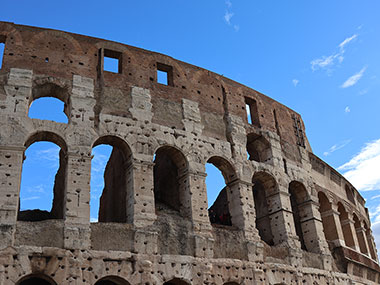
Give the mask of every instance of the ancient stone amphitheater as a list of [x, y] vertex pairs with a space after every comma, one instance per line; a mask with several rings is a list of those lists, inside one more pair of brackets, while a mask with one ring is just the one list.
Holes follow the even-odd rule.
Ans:
[[[161, 54], [109, 41], [58, 31], [0, 22], [0, 41], [5, 47], [0, 74], [0, 198], [0, 284], [158, 284], [378, 284], [380, 270], [368, 213], [361, 195], [344, 177], [312, 153], [300, 115], [285, 106], [254, 90], [214, 73]], [[20, 182], [25, 149], [37, 141], [50, 141], [60, 146], [60, 165], [55, 180], [52, 210], [44, 215], [37, 211], [19, 211]], [[100, 201], [99, 222], [90, 223], [90, 177], [92, 148], [101, 144], [108, 144], [114, 147], [105, 172], [105, 187]], [[29, 118], [28, 111], [32, 101], [42, 97], [54, 97], [64, 102], [68, 124]], [[214, 164], [223, 174], [226, 186], [208, 211], [205, 167], [206, 163]], [[119, 68], [114, 72], [104, 71], [104, 59], [116, 59]], [[156, 78], [159, 71], [167, 80], [159, 83]]]

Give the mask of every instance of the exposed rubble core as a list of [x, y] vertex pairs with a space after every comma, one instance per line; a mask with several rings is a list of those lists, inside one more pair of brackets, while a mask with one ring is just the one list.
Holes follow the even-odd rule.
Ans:
[[[300, 115], [285, 106], [254, 90], [219, 75], [161, 54], [109, 41], [58, 31], [0, 22], [0, 43], [6, 44], [0, 72], [0, 175], [1, 179], [0, 218], [0, 284], [117, 284], [174, 285], [197, 284], [236, 285], [244, 284], [380, 284], [380, 270], [368, 213], [362, 196], [344, 177], [312, 153]], [[55, 178], [52, 212], [35, 211], [19, 212], [20, 184], [25, 149], [37, 141], [49, 141], [60, 146], [60, 166]], [[104, 174], [105, 185], [100, 201], [99, 222], [90, 223], [90, 186], [92, 149], [101, 143], [114, 147]], [[42, 97], [53, 97], [63, 101], [68, 124], [29, 118], [28, 113], [31, 102]], [[205, 166], [209, 162], [221, 171], [225, 184], [213, 206], [208, 210]], [[104, 64], [106, 58], [117, 61], [117, 69], [108, 71]]]

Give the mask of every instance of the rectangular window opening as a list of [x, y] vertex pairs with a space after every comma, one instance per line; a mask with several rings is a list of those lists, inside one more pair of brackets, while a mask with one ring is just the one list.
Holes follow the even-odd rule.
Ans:
[[255, 99], [245, 97], [246, 108], [247, 120], [249, 124], [254, 125], [258, 127], [260, 127], [259, 118], [258, 113], [256, 100], [253, 100]]
[[117, 73], [122, 73], [122, 64], [121, 66], [122, 53], [120, 52], [104, 49], [103, 66], [103, 70], [108, 72]]
[[0, 34], [0, 69], [2, 68], [4, 55], [5, 51], [5, 36], [1, 36]]
[[161, 63], [157, 63], [157, 83], [163, 84], [164, 85], [173, 86], [173, 70], [172, 66], [166, 65]]

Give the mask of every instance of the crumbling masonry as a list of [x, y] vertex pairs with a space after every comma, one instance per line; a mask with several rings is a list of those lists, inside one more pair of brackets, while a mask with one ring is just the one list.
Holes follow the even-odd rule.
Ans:
[[[0, 76], [0, 284], [120, 284], [230, 284], [376, 284], [380, 281], [378, 260], [367, 209], [363, 198], [351, 184], [336, 171], [312, 153], [300, 115], [257, 91], [211, 72], [164, 55], [109, 41], [52, 30], [0, 22], [0, 41], [5, 47]], [[60, 146], [60, 167], [55, 179], [53, 206], [51, 212], [19, 211], [20, 182], [25, 149], [37, 141], [50, 141]], [[92, 147], [106, 143], [114, 147], [105, 172], [105, 187], [100, 201], [99, 222], [90, 223], [90, 176]], [[54, 97], [64, 102], [68, 124], [28, 118], [30, 103], [41, 97]], [[223, 174], [226, 183], [209, 215], [205, 180], [205, 163], [213, 163]], [[117, 60], [118, 68], [113, 73], [104, 69], [104, 58]], [[166, 81], [157, 83], [158, 70], [166, 76]], [[226, 214], [222, 221], [217, 217]], [[246, 106], [251, 111], [247, 117]]]

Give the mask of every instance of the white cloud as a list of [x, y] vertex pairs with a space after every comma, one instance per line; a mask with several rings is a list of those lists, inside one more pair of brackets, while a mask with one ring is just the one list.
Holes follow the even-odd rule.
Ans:
[[360, 91], [359, 90], [359, 95], [366, 95], [364, 94], [368, 93], [368, 89], [364, 89]]
[[349, 113], [351, 111], [349, 106], [346, 106], [345, 111], [345, 113]]
[[361, 150], [358, 154], [357, 154], [348, 162], [339, 167], [338, 170], [345, 171], [343, 174], [358, 190], [365, 191], [375, 190], [380, 189], [380, 139], [367, 143]]
[[377, 247], [377, 251], [380, 252], [380, 222], [376, 222], [372, 223], [371, 227], [374, 239], [375, 239], [376, 247]]
[[239, 31], [240, 30], [240, 26], [238, 25], [234, 25], [234, 29], [235, 31]]
[[225, 2], [228, 8], [231, 8], [232, 4], [230, 0], [229, 0], [225, 1]]
[[347, 38], [341, 42], [338, 46], [339, 50], [336, 52], [328, 56], [323, 56], [319, 58], [315, 59], [311, 61], [311, 67], [313, 71], [320, 69], [327, 69], [329, 70], [335, 63], [336, 60], [337, 62], [342, 63], [344, 59], [345, 48], [347, 44], [348, 44], [358, 37], [358, 36], [359, 35], [355, 34], [352, 36]]
[[91, 217], [90, 220], [91, 223], [95, 223], [98, 222], [98, 218]]
[[363, 67], [360, 71], [348, 78], [341, 86], [341, 88], [345, 88], [350, 87], [354, 85], [360, 80], [364, 73], [367, 67]]
[[342, 142], [341, 142], [330, 147], [329, 150], [324, 152], [323, 155], [326, 156], [327, 156], [336, 151], [343, 148], [344, 147], [352, 141], [350, 140], [346, 140]]
[[27, 201], [33, 200], [40, 199], [40, 196], [33, 196], [29, 197], [23, 198], [21, 200], [22, 202]]
[[226, 10], [224, 17], [224, 18], [228, 25], [231, 25], [231, 19], [234, 15], [234, 13], [227, 11]]
[[298, 79], [293, 79], [292, 82], [295, 87], [298, 85], [299, 81]]

